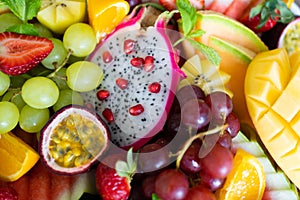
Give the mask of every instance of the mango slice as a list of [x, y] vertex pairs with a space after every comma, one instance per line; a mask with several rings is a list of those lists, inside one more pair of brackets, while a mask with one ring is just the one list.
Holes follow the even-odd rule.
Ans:
[[274, 50], [259, 53], [252, 61], [248, 67], [245, 78], [245, 93], [246, 101], [249, 113], [255, 127], [262, 141], [278, 165], [298, 188], [300, 188], [300, 101], [300, 67], [298, 59], [300, 53], [299, 51], [298, 56], [290, 57], [284, 48], [279, 48]]

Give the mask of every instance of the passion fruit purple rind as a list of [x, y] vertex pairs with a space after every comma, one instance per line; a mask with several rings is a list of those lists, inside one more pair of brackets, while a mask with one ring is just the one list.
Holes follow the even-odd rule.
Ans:
[[77, 105], [70, 105], [65, 107], [64, 107], [55, 113], [41, 131], [39, 148], [39, 152], [42, 162], [54, 173], [65, 175], [73, 175], [83, 173], [89, 170], [92, 165], [96, 163], [99, 157], [104, 153], [107, 148], [110, 133], [105, 123], [97, 114], [93, 113], [85, 107]]

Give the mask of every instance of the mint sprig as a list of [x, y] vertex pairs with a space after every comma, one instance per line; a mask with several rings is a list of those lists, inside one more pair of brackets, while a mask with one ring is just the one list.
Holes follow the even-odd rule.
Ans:
[[183, 38], [179, 39], [174, 45], [175, 46], [184, 40], [186, 40], [193, 46], [201, 52], [211, 63], [215, 65], [219, 65], [221, 60], [220, 56], [216, 50], [206, 45], [195, 40], [194, 38], [201, 37], [204, 33], [205, 35], [205, 31], [201, 30], [194, 30], [194, 28], [197, 22], [198, 15], [196, 8], [191, 5], [189, 0], [176, 0], [176, 4], [179, 12], [181, 16], [181, 20], [183, 33]]
[[39, 0], [0, 0], [0, 2], [4, 3], [7, 7], [8, 6], [11, 11], [19, 18], [25, 23], [26, 23], [30, 20], [31, 20], [36, 16], [38, 11], [39, 11], [41, 5], [41, 1]]
[[13, 14], [17, 16], [23, 23], [23, 24], [13, 26], [8, 28], [7, 31], [14, 32], [22, 34], [34, 35], [38, 35], [38, 31], [36, 27], [29, 23], [27, 23], [35, 17], [36, 17], [41, 5], [41, 0], [0, 0], [3, 4], [7, 6]]

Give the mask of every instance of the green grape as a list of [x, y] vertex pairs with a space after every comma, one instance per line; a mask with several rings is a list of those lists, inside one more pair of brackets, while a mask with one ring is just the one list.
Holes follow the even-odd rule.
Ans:
[[82, 97], [79, 93], [74, 91], [70, 89], [66, 89], [68, 90], [61, 90], [59, 96], [59, 97], [57, 101], [53, 106], [53, 110], [56, 111], [63, 107], [71, 104], [82, 105], [83, 105], [84, 102]]
[[70, 89], [69, 88], [68, 84], [67, 86], [66, 77], [66, 69], [68, 69], [64, 67], [62, 68], [58, 71], [55, 74], [51, 79], [55, 82], [60, 90]]
[[22, 87], [21, 91], [22, 97], [25, 102], [25, 103], [34, 108], [40, 109], [47, 108], [55, 104], [59, 96], [59, 90], [55, 82], [48, 78], [44, 77], [34, 77], [27, 80]]
[[26, 104], [23, 99], [21, 94], [19, 90], [11, 90], [7, 92], [6, 91], [5, 95], [3, 95], [2, 101], [9, 101], [13, 103], [18, 107], [19, 111], [21, 111], [21, 110]]
[[19, 111], [16, 105], [10, 102], [6, 101], [2, 101], [1, 103], [0, 101], [0, 134], [6, 133], [10, 131], [15, 128], [18, 123], [19, 119]]
[[41, 37], [52, 38], [53, 36], [52, 32], [47, 28], [45, 26], [38, 22], [37, 22], [33, 24], [38, 30], [39, 34]]
[[95, 49], [97, 42], [96, 34], [95, 33], [93, 29], [90, 25], [83, 23], [76, 23], [67, 28], [67, 29], [64, 34], [63, 39], [63, 43], [66, 49], [70, 50], [72, 51], [72, 55], [79, 57], [84, 57], [88, 55]]
[[40, 109], [33, 108], [28, 105], [25, 105], [21, 111], [20, 113], [19, 124], [22, 129], [27, 132], [31, 133], [35, 133], [40, 131], [50, 118], [50, 112], [48, 108]]
[[42, 61], [43, 66], [44, 66], [49, 69], [55, 69], [62, 64], [67, 57], [68, 55], [68, 53], [61, 40], [60, 40], [56, 38], [49, 38], [52, 42], [54, 46], [54, 47], [49, 55], [44, 59]]
[[11, 80], [10, 82], [10, 77], [6, 74], [0, 71], [0, 96], [2, 96], [7, 90], [10, 86]]
[[0, 15], [0, 33], [5, 32], [7, 28], [11, 27], [12, 26], [22, 24], [22, 22], [17, 16], [12, 13], [5, 13]]
[[91, 62], [87, 61], [79, 61], [70, 65], [67, 69], [66, 73], [67, 79], [67, 83], [70, 88], [75, 91], [82, 92], [86, 92], [94, 89], [98, 87], [102, 81], [103, 79], [103, 70], [97, 65]]

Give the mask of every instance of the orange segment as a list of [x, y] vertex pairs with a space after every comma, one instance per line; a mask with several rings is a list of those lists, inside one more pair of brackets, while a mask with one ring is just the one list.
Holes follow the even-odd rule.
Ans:
[[129, 12], [130, 8], [130, 7], [127, 1], [121, 0], [112, 0], [108, 1], [100, 0], [87, 0], [87, 2], [89, 21], [90, 25], [93, 27], [97, 35], [98, 40], [99, 39], [103, 37], [107, 34], [111, 32], [123, 19]]
[[262, 199], [266, 185], [266, 180], [265, 173], [263, 167], [257, 158], [242, 149], [238, 149], [234, 158], [232, 171], [228, 175], [223, 187], [217, 192], [217, 200], [258, 200]]
[[1, 159], [0, 168], [0, 180], [5, 181], [15, 181], [31, 169], [35, 164], [38, 161], [39, 157], [38, 153], [23, 141], [11, 133], [8, 133], [0, 135], [0, 161]]

